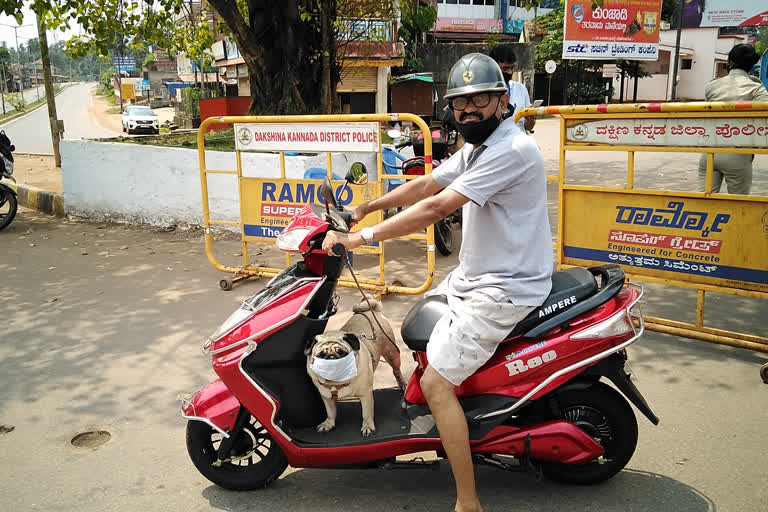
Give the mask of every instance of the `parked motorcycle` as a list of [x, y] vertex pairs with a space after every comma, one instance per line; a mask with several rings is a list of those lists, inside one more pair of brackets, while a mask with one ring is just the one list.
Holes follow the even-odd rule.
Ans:
[[[377, 389], [374, 393], [376, 430], [370, 437], [361, 437], [359, 404], [339, 402], [336, 427], [331, 432], [318, 432], [316, 427], [326, 418], [323, 403], [306, 370], [305, 350], [337, 310], [336, 286], [345, 263], [343, 245], [335, 245], [331, 256], [320, 248], [328, 230], [348, 232], [353, 215], [337, 205], [327, 178], [319, 191], [326, 204], [308, 204], [298, 212], [276, 240], [279, 249], [303, 255], [303, 260], [283, 270], [260, 291], [247, 299], [202, 346], [219, 378], [182, 401], [182, 416], [187, 419], [186, 447], [194, 465], [209, 480], [227, 489], [244, 490], [262, 488], [280, 476], [287, 466], [323, 468], [418, 468], [439, 463], [415, 457], [410, 461], [398, 461], [395, 457], [429, 450], [444, 458], [441, 441], [418, 381], [428, 365], [425, 349], [433, 326], [448, 309], [445, 297], [426, 297], [407, 314], [401, 329], [403, 341], [412, 350], [417, 366], [404, 393], [397, 389]], [[626, 282], [622, 268], [610, 265], [591, 268], [573, 268], [553, 273], [552, 292], [546, 301], [517, 325], [486, 364], [455, 390], [466, 415], [474, 462], [512, 471], [521, 471], [567, 483], [594, 484], [608, 479], [623, 469], [634, 453], [638, 437], [638, 423], [627, 398], [655, 425], [659, 421], [627, 374], [627, 347], [639, 339], [645, 328], [639, 306], [643, 288]], [[364, 184], [366, 171], [354, 163]]]
[[[16, 192], [10, 187], [0, 181], [0, 231], [6, 228], [13, 220], [17, 212], [18, 205], [17, 201]], [[12, 175], [14, 163], [13, 153], [15, 147], [7, 136], [4, 131], [0, 131], [0, 180], [7, 178], [15, 182], [15, 180]]]
[[[405, 147], [412, 146], [414, 151], [414, 157], [403, 161], [401, 165], [401, 174], [410, 176], [425, 175], [424, 144], [424, 134], [420, 132], [414, 132], [409, 136], [394, 146], [397, 151]], [[458, 133], [450, 128], [443, 126], [443, 127], [431, 129], [433, 163], [435, 167], [439, 166], [441, 160], [448, 158], [456, 149]], [[461, 225], [462, 215], [462, 209], [457, 209], [445, 218], [437, 221], [434, 226], [435, 230], [435, 245], [440, 254], [447, 256], [453, 252], [453, 234], [452, 225], [456, 224]], [[401, 133], [397, 130], [392, 130], [389, 135], [399, 139]], [[393, 151], [383, 147], [382, 152]]]

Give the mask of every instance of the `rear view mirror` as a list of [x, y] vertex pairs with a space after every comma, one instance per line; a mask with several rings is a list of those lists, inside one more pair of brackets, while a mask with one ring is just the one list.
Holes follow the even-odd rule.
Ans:
[[352, 164], [345, 178], [347, 182], [357, 185], [365, 185], [368, 181], [367, 169], [363, 163], [359, 162], [356, 162]]
[[390, 138], [395, 139], [399, 139], [402, 135], [401, 131], [397, 129], [391, 129], [387, 131], [387, 134]]
[[327, 176], [326, 176], [320, 186], [320, 195], [323, 199], [327, 205], [337, 206], [336, 200], [334, 196], [332, 186]]

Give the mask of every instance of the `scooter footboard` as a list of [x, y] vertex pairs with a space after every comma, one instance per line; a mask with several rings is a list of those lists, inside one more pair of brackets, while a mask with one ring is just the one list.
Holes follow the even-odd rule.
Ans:
[[[588, 462], [597, 458], [604, 453], [604, 448], [582, 430], [573, 424], [563, 420], [555, 420], [522, 429], [508, 426], [500, 426], [495, 429], [484, 439], [472, 445], [472, 452], [499, 454], [520, 457], [528, 456], [540, 460], [575, 464]], [[530, 444], [527, 449], [527, 439], [530, 434]]]
[[226, 437], [229, 437], [228, 433], [234, 426], [241, 404], [221, 380], [217, 379], [207, 385], [190, 397], [182, 397], [182, 416], [187, 419], [205, 422]]

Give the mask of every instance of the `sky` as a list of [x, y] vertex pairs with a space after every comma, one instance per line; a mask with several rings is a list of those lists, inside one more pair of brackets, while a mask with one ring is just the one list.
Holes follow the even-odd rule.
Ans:
[[[26, 5], [22, 10], [24, 17], [22, 27], [18, 29], [18, 41], [20, 45], [25, 43], [30, 38], [37, 38], [36, 16]], [[5, 25], [18, 26], [14, 17], [4, 15], [0, 15], [0, 41], [5, 41], [8, 47], [16, 48], [16, 42], [14, 29]], [[58, 41], [67, 40], [76, 33], [71, 30], [64, 33], [60, 31], [48, 31], [47, 37], [49, 45]]]

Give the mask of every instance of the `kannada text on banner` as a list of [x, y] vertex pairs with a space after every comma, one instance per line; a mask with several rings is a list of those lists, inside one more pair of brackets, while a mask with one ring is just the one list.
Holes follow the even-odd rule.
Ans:
[[615, 119], [581, 122], [570, 122], [567, 131], [567, 142], [572, 143], [582, 143], [616, 145], [642, 145], [682, 147], [747, 147], [768, 148], [768, 118], [679, 118], [669, 119], [640, 118], [636, 119]]
[[759, 291], [768, 291], [768, 203], [732, 200], [713, 201], [705, 199], [600, 191], [564, 190], [564, 216], [563, 263], [571, 265], [588, 265], [592, 262], [616, 263], [630, 267], [633, 274]]
[[637, 60], [657, 60], [661, 9], [661, 0], [605, 0], [602, 6], [594, 6], [590, 0], [566, 0], [564, 30], [563, 59], [612, 59], [619, 58]]

